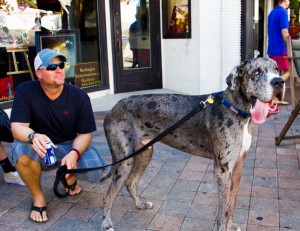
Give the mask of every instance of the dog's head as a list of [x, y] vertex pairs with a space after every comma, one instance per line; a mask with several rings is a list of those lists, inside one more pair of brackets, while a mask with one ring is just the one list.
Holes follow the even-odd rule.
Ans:
[[[229, 90], [235, 91], [237, 95], [241, 96], [251, 103], [252, 108], [250, 111], [252, 115], [252, 118], [255, 123], [261, 123], [265, 121], [262, 117], [267, 117], [270, 106], [274, 107], [274, 104], [272, 104], [272, 100], [276, 97], [280, 100], [283, 99], [284, 93], [284, 83], [283, 79], [279, 76], [277, 64], [274, 60], [267, 58], [256, 58], [248, 61], [243, 62], [239, 65], [235, 67], [229, 75], [226, 80]], [[262, 113], [267, 115], [259, 115]]]

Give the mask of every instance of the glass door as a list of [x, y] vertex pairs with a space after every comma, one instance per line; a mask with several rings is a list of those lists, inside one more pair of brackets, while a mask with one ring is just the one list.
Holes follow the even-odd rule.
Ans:
[[115, 81], [115, 89], [116, 93], [161, 88], [162, 84], [161, 79], [161, 66], [160, 31], [159, 8], [159, 2], [147, 0], [112, 0], [112, 6], [114, 18], [113, 23], [113, 37]]
[[149, 13], [149, 5], [146, 1], [142, 6], [140, 2], [131, 0], [132, 1], [121, 1], [121, 18], [122, 34], [123, 66], [125, 69], [132, 68], [144, 68], [151, 67], [151, 55], [150, 57], [151, 49], [150, 36]]

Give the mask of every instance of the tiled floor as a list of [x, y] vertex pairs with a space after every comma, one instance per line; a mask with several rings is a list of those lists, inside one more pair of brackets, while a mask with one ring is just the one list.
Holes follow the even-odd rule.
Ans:
[[[139, 184], [138, 193], [144, 198], [151, 200], [155, 204], [153, 209], [144, 211], [136, 209], [133, 202], [126, 189], [122, 189], [114, 203], [112, 216], [116, 231], [168, 230], [173, 231], [208, 231], [215, 230], [217, 211], [217, 185], [213, 176], [213, 166], [212, 161], [199, 157], [192, 156], [158, 143], [155, 147], [155, 153]], [[290, 106], [280, 106], [280, 113], [262, 125], [256, 127], [250, 151], [245, 163], [237, 200], [234, 222], [238, 224], [242, 231], [300, 231], [300, 172], [299, 168], [300, 152], [300, 139], [282, 141], [281, 146], [275, 147], [275, 140], [285, 123], [290, 113]], [[26, 188], [21, 186], [0, 182], [0, 231], [55, 230], [60, 231], [79, 230], [83, 231], [100, 230], [102, 219], [102, 201], [110, 180], [96, 184], [84, 181], [78, 181], [84, 190], [80, 195], [63, 199], [56, 198], [52, 190], [55, 171], [51, 171], [43, 174], [42, 180], [43, 190], [46, 196], [49, 221], [44, 224], [35, 224], [28, 220], [29, 210], [32, 200], [30, 194]], [[98, 130], [94, 135], [93, 142], [110, 164], [110, 155], [102, 127], [102, 123], [106, 112], [95, 112]], [[300, 134], [300, 120], [296, 119], [289, 133]], [[5, 145], [7, 151], [9, 146]]]

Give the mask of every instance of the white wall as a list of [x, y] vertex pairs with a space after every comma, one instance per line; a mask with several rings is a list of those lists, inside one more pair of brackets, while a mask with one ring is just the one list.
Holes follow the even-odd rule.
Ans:
[[[192, 1], [192, 4], [196, 4], [196, 2], [200, 4], [198, 7], [200, 16], [198, 21], [194, 22], [196, 30], [199, 30], [200, 38], [199, 37], [200, 49], [199, 51], [200, 55], [199, 65], [200, 69], [199, 74], [199, 78], [200, 92], [192, 94], [204, 94], [222, 90], [221, 87], [221, 64], [220, 66], [221, 58], [221, 38], [222, 30], [221, 23], [220, 0], [212, 1], [208, 4], [204, 1]], [[192, 16], [198, 12], [192, 12]]]
[[162, 39], [162, 47], [163, 87], [169, 89], [189, 94], [204, 94], [225, 89], [226, 85], [225, 81], [227, 76], [234, 66], [240, 63], [240, 46], [241, 36], [240, 32], [241, 18], [241, 5], [240, 0], [220, 0], [210, 1], [208, 5], [207, 1], [192, 0], [192, 39]]
[[200, 90], [200, 51], [200, 26], [198, 23], [200, 19], [199, 9], [200, 5], [200, 1], [196, 0], [192, 1], [192, 32], [192, 39], [162, 39], [162, 64], [163, 88], [171, 89], [177, 91], [185, 93], [195, 94], [199, 94]]

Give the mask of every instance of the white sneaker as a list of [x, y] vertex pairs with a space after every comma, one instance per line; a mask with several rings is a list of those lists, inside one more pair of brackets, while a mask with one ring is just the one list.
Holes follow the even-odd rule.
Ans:
[[19, 175], [17, 171], [14, 172], [4, 173], [4, 181], [8, 183], [12, 183], [17, 184], [24, 186], [25, 186], [25, 184]]

